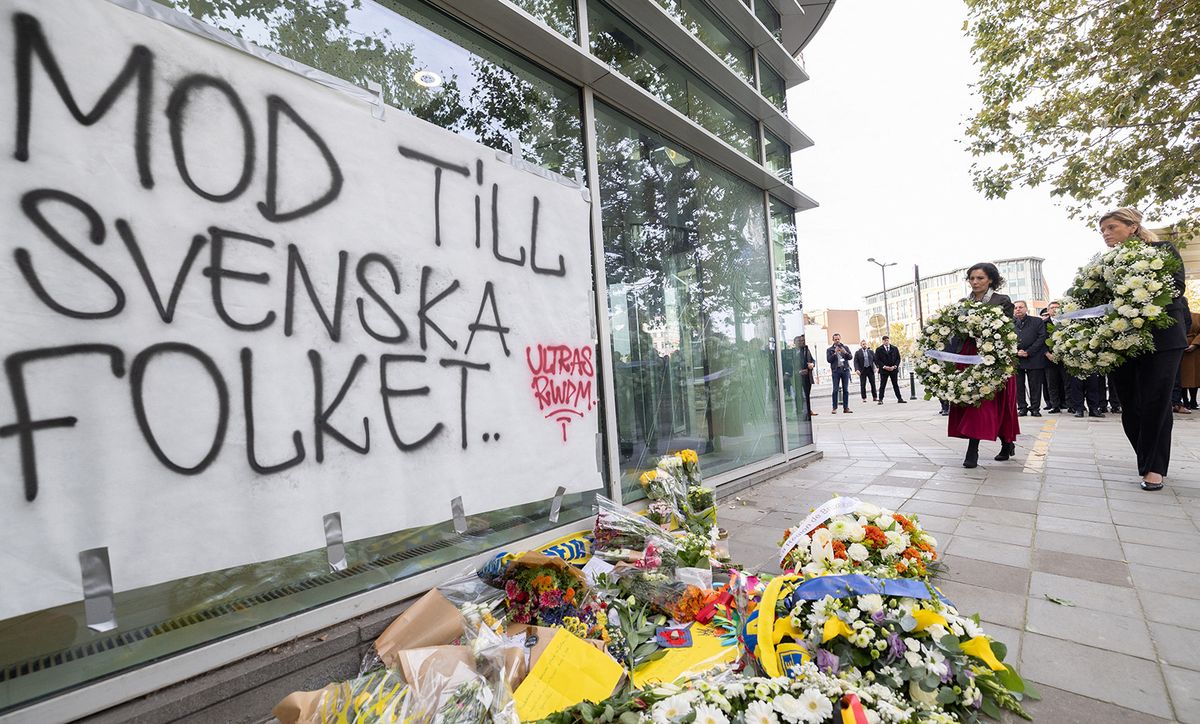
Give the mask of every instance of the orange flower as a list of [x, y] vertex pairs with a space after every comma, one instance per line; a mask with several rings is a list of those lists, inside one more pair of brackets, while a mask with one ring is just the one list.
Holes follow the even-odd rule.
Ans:
[[564, 595], [564, 600], [568, 603], [573, 603], [576, 593], [573, 587], [566, 588]]
[[869, 524], [864, 527], [865, 535], [865, 542], [870, 546], [878, 548], [882, 548], [887, 546], [888, 542], [884, 531], [877, 527]]
[[900, 524], [905, 532], [911, 533], [915, 531], [916, 529], [915, 525], [907, 518], [903, 515], [899, 513], [893, 513], [893, 519]]
[[908, 565], [905, 561], [901, 560], [895, 564], [896, 570], [900, 573], [904, 573], [907, 571]]
[[920, 554], [918, 550], [912, 547], [908, 547], [901, 553], [902, 557], [911, 560], [916, 561], [920, 561]]
[[832, 546], [835, 558], [846, 560], [847, 558], [846, 547], [843, 542], [836, 540], [832, 540]]

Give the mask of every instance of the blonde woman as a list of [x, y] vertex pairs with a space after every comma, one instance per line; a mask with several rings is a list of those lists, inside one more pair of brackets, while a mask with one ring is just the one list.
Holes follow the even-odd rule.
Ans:
[[[1175, 296], [1164, 310], [1176, 320], [1171, 327], [1153, 330], [1155, 351], [1128, 360], [1112, 374], [1111, 379], [1116, 388], [1122, 407], [1121, 419], [1125, 433], [1135, 451], [1142, 489], [1149, 491], [1162, 490], [1169, 465], [1173, 424], [1172, 407], [1172, 390], [1184, 350], [1187, 346], [1185, 308], [1182, 296]], [[1158, 240], [1156, 235], [1143, 226], [1141, 213], [1133, 207], [1123, 207], [1104, 214], [1099, 221], [1099, 229], [1106, 244], [1112, 248], [1131, 238], [1164, 249], [1177, 258], [1180, 254], [1171, 243]], [[1180, 258], [1180, 269], [1173, 275], [1177, 290], [1181, 295], [1184, 288], [1184, 272]]]

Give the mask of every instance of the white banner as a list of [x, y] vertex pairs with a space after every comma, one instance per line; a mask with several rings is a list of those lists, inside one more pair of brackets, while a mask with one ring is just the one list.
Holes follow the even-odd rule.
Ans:
[[338, 512], [346, 541], [448, 520], [456, 496], [469, 515], [598, 487], [589, 207], [579, 191], [500, 162], [495, 151], [397, 111], [378, 108], [242, 53], [99, 0], [5, 0], [6, 20], [0, 33], [0, 229], [0, 351], [6, 376], [0, 398], [0, 619], [81, 599], [79, 551], [108, 547], [116, 592], [325, 546], [323, 516]]
[[963, 364], [974, 365], [983, 363], [982, 355], [966, 355], [937, 350], [926, 350], [924, 353], [925, 356], [942, 361]]
[[789, 552], [811, 531], [834, 516], [853, 512], [862, 502], [852, 497], [835, 497], [813, 510], [797, 527], [793, 528], [791, 534], [780, 549], [779, 558], [782, 567]]
[[1051, 318], [1051, 322], [1057, 322], [1067, 320], [1097, 318], [1102, 317], [1114, 308], [1112, 304], [1105, 304], [1067, 312], [1055, 316]]

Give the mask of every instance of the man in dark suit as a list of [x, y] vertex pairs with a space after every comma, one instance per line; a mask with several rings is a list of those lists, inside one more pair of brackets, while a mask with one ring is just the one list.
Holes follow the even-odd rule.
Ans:
[[793, 369], [796, 376], [796, 396], [797, 410], [801, 409], [801, 393], [803, 397], [803, 413], [799, 418], [807, 419], [804, 415], [810, 417], [817, 414], [811, 409], [811, 389], [814, 382], [815, 368], [815, 357], [812, 352], [807, 346], [805, 336], [801, 335], [794, 339], [794, 356]]
[[883, 404], [889, 377], [890, 378], [898, 403], [907, 403], [900, 391], [898, 384], [898, 371], [901, 360], [899, 349], [890, 344], [890, 337], [885, 334], [882, 338], [882, 344], [875, 350], [876, 364], [878, 369], [880, 386], [878, 398], [878, 404]]
[[1042, 319], [1029, 315], [1026, 301], [1015, 301], [1014, 306], [1014, 323], [1017, 335], [1018, 361], [1017, 379], [1018, 389], [1018, 416], [1026, 416], [1041, 417], [1041, 402], [1045, 376], [1045, 369], [1048, 361], [1045, 356], [1047, 333], [1045, 323]]
[[860, 349], [854, 353], [854, 368], [860, 379], [860, 394], [863, 402], [866, 402], [866, 387], [868, 380], [870, 383], [872, 401], [876, 401], [878, 397], [875, 380], [875, 354], [868, 346], [866, 340], [860, 340]]
[[839, 401], [839, 390], [844, 413], [850, 413], [849, 404], [849, 385], [852, 354], [849, 349], [842, 343], [840, 334], [836, 333], [832, 337], [833, 343], [827, 350], [827, 361], [830, 365], [833, 385], [832, 402], [832, 412], [836, 414]]
[[[1043, 354], [1047, 361], [1047, 365], [1045, 369], [1045, 394], [1047, 405], [1046, 410], [1051, 413], [1060, 413], [1062, 408], [1066, 407], [1066, 376], [1061, 366], [1055, 359], [1052, 353], [1048, 350]], [[1040, 316], [1047, 327], [1047, 334], [1048, 338], [1051, 331], [1050, 325], [1053, 317], [1060, 313], [1061, 304], [1057, 301], [1052, 301], [1042, 312]]]

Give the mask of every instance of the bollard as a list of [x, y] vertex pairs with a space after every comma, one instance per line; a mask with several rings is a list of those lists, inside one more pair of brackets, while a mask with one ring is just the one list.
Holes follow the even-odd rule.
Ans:
[[915, 400], [916, 398], [915, 373], [910, 371], [910, 400]]

